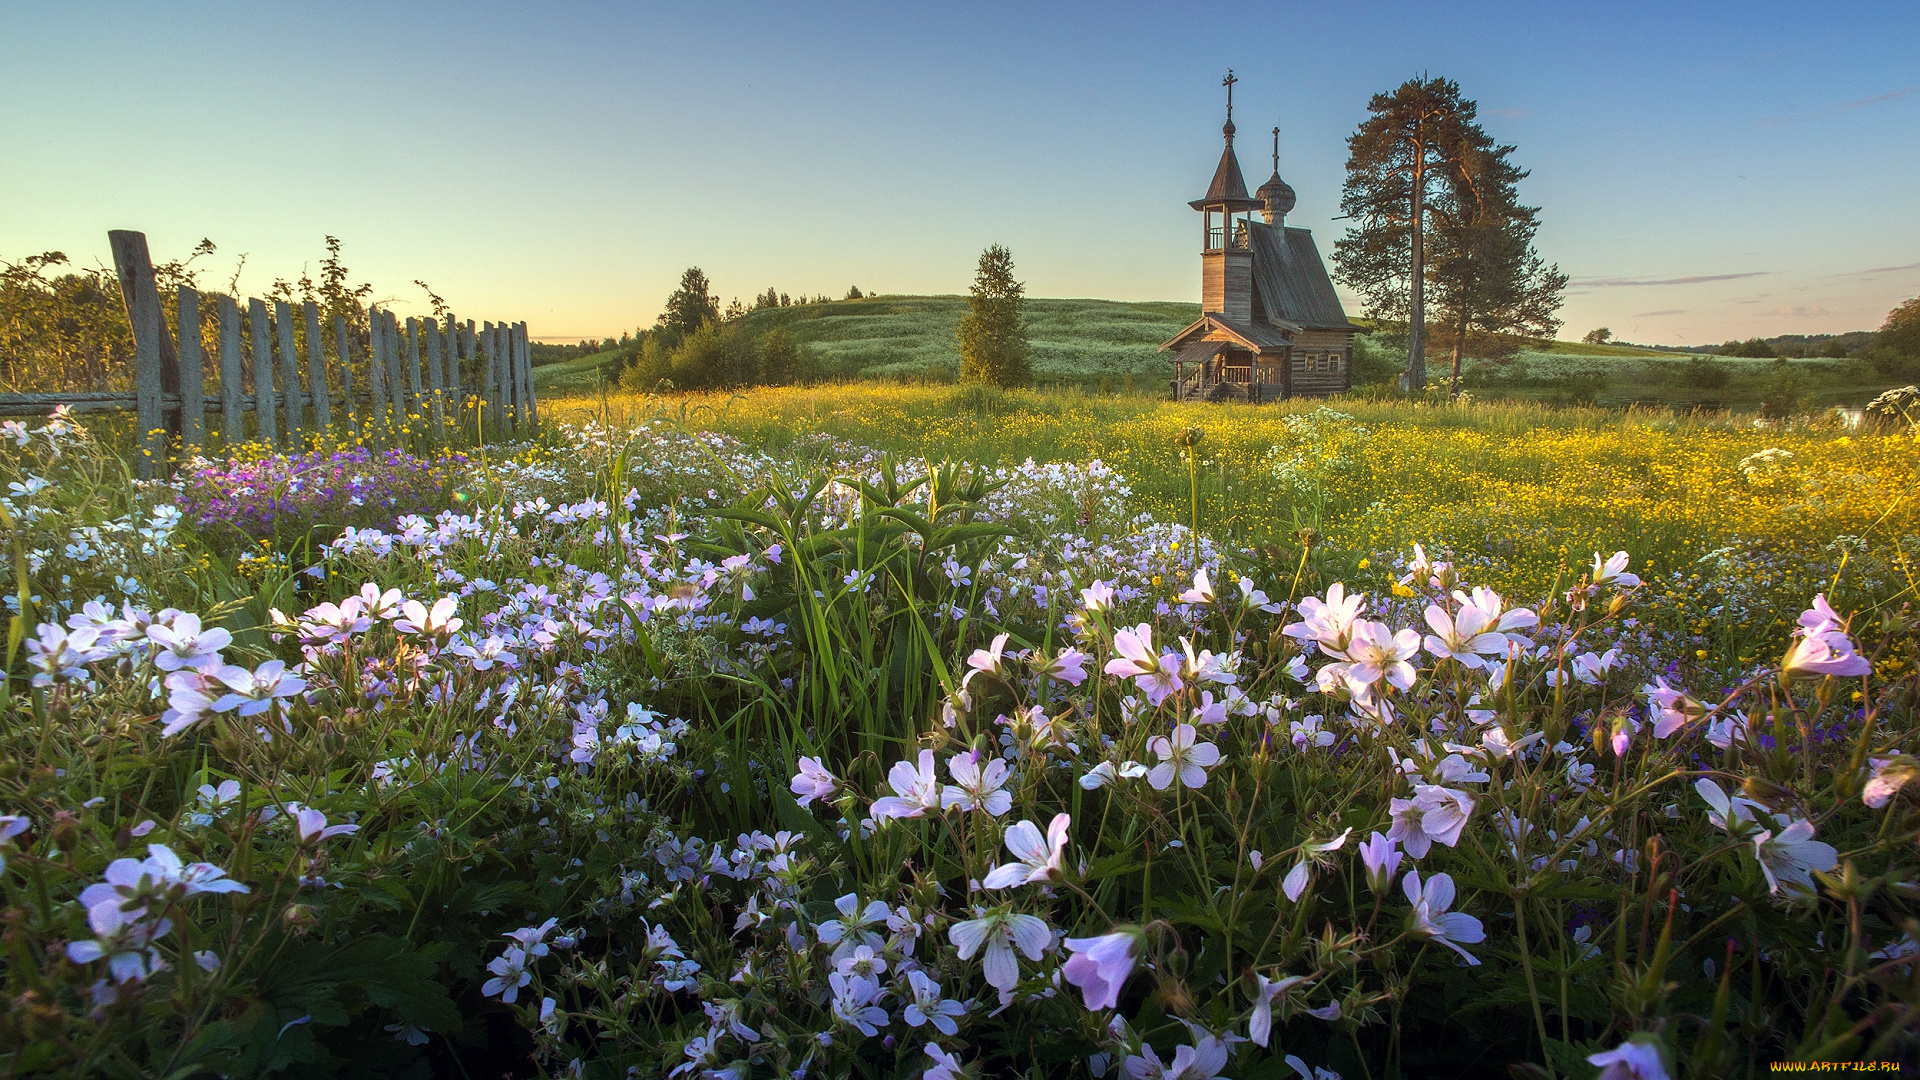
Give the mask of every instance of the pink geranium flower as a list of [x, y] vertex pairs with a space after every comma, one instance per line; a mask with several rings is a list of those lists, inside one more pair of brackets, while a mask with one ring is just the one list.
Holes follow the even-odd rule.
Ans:
[[1116, 1007], [1120, 990], [1132, 971], [1142, 943], [1141, 935], [1136, 930], [1125, 930], [1095, 937], [1066, 939], [1064, 945], [1071, 955], [1063, 965], [1062, 973], [1068, 982], [1081, 989], [1085, 1007], [1090, 1010]]

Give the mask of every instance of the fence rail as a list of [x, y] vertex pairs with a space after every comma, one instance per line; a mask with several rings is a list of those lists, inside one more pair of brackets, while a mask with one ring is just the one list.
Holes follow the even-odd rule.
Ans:
[[[46, 415], [63, 405], [76, 412], [133, 411], [137, 418], [142, 476], [163, 473], [171, 444], [196, 453], [208, 445], [210, 417], [219, 417], [219, 442], [230, 447], [253, 438], [277, 446], [300, 445], [309, 433], [342, 432], [374, 442], [397, 442], [419, 433], [436, 442], [465, 431], [482, 440], [529, 433], [538, 425], [538, 407], [531, 380], [530, 341], [525, 323], [406, 317], [372, 306], [365, 310], [364, 336], [355, 332], [363, 312], [336, 313], [328, 325], [316, 303], [252, 298], [241, 300], [181, 286], [177, 298], [177, 342], [158, 291], [145, 235], [117, 230], [108, 234], [135, 344], [134, 392], [0, 393], [0, 416]], [[202, 300], [212, 301], [218, 329], [217, 356], [210, 365], [203, 346]], [[210, 375], [218, 396], [208, 393]]]

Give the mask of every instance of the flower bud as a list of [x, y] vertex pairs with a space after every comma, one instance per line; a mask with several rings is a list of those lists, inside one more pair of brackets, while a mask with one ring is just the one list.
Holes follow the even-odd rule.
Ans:
[[1743, 794], [1750, 799], [1776, 811], [1795, 802], [1792, 792], [1757, 775], [1748, 775], [1742, 783]]
[[1190, 956], [1183, 946], [1177, 945], [1167, 956], [1166, 960], [1167, 974], [1176, 979], [1183, 979], [1190, 969]]
[[62, 810], [56, 812], [54, 821], [49, 834], [54, 849], [61, 852], [73, 851], [78, 835], [77, 820], [71, 812]]
[[293, 932], [299, 935], [303, 935], [315, 927], [318, 921], [317, 912], [309, 905], [301, 903], [293, 903], [283, 910], [282, 919]]

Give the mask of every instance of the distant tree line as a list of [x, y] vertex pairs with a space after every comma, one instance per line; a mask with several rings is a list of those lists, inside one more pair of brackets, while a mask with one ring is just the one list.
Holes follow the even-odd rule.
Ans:
[[[678, 287], [668, 298], [654, 326], [622, 339], [618, 346], [625, 351], [618, 380], [625, 389], [644, 392], [728, 389], [756, 385], [792, 385], [817, 381], [825, 374], [814, 352], [796, 342], [787, 328], [777, 324], [756, 333], [744, 317], [750, 312], [830, 302], [826, 295], [794, 299], [772, 288], [755, 297], [751, 309], [735, 299], [723, 311], [705, 273], [697, 266], [685, 270]], [[865, 295], [856, 287], [849, 289], [846, 299], [862, 299]]]
[[1729, 340], [1720, 346], [1708, 346], [1700, 350], [1730, 357], [1757, 358], [1843, 358], [1863, 354], [1873, 346], [1877, 335], [1867, 331], [1856, 331], [1843, 334], [1797, 335], [1781, 335], [1769, 338], [1754, 337], [1744, 340]]
[[[824, 295], [794, 299], [772, 287], [754, 297], [751, 308], [734, 299], [723, 311], [703, 270], [687, 268], [653, 327], [622, 338], [616, 347], [622, 350], [619, 380], [623, 388], [638, 392], [711, 390], [763, 385], [793, 385], [816, 381], [825, 375], [817, 354], [796, 340], [783, 324], [745, 317], [763, 311], [830, 302]], [[956, 328], [961, 380], [1003, 387], [1023, 387], [1032, 385], [1031, 347], [1024, 315], [1024, 284], [1014, 279], [1011, 251], [996, 243], [985, 250], [979, 259], [967, 309]], [[853, 285], [842, 300], [863, 300], [869, 295]]]

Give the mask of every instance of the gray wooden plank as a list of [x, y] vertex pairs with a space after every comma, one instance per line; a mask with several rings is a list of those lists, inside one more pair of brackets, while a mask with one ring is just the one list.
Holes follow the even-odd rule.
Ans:
[[[121, 412], [136, 411], [139, 397], [135, 392], [83, 392], [20, 393], [0, 393], [0, 416], [46, 416], [62, 405], [74, 413]], [[163, 394], [161, 400], [163, 411], [180, 411], [184, 405], [178, 395]], [[224, 413], [224, 406], [220, 401], [206, 401], [206, 411], [210, 414]]]
[[245, 441], [243, 410], [244, 389], [241, 349], [240, 317], [238, 304], [232, 296], [220, 295], [217, 300], [221, 328], [220, 341], [220, 372], [222, 413], [221, 432], [223, 447], [230, 450]]
[[398, 318], [391, 312], [384, 312], [385, 324], [383, 334], [385, 349], [387, 381], [396, 425], [406, 429], [410, 411], [402, 369]]
[[518, 329], [522, 360], [524, 400], [523, 407], [529, 428], [537, 430], [538, 424], [537, 397], [532, 380], [531, 365], [530, 340], [527, 324], [521, 321]]
[[450, 416], [457, 425], [460, 405], [460, 366], [459, 328], [456, 318], [449, 313], [443, 332], [444, 347], [443, 362], [443, 373], [445, 377]]
[[274, 319], [278, 334], [281, 369], [281, 399], [284, 409], [285, 430], [292, 448], [298, 451], [303, 440], [303, 395], [300, 376], [291, 306], [284, 300], [275, 300]]
[[462, 355], [468, 365], [465, 375], [471, 376], [473, 389], [468, 391], [463, 383], [462, 396], [471, 399], [483, 393], [484, 379], [478, 365], [478, 346], [474, 320], [469, 319], [460, 327], [462, 346]]
[[518, 391], [514, 350], [511, 325], [506, 323], [499, 323], [496, 328], [501, 337], [502, 371], [502, 399], [506, 412], [508, 429], [517, 434], [519, 425], [518, 410]]
[[248, 318], [251, 335], [252, 351], [249, 359], [254, 392], [257, 438], [271, 445], [278, 443], [277, 402], [274, 390], [273, 353], [270, 342], [268, 310], [264, 302], [256, 298], [248, 298]]
[[205, 417], [203, 354], [199, 294], [193, 287], [182, 285], [178, 291], [178, 356], [181, 378], [181, 430], [183, 447], [196, 455], [204, 447]]
[[406, 359], [409, 389], [412, 397], [409, 418], [425, 415], [422, 373], [422, 364], [419, 342], [419, 320], [410, 316], [405, 322]]
[[443, 375], [441, 357], [441, 337], [437, 319], [430, 318], [423, 321], [423, 329], [425, 333], [425, 365], [429, 391], [429, 412], [435, 440], [439, 442], [445, 440], [445, 381]]
[[514, 363], [516, 422], [524, 433], [530, 422], [530, 415], [527, 403], [529, 370], [524, 344], [522, 340], [520, 323], [509, 325], [510, 353]]
[[512, 401], [514, 412], [514, 424], [517, 431], [523, 430], [528, 421], [526, 402], [526, 372], [519, 332], [519, 324], [508, 324], [508, 352], [511, 368], [513, 392]]
[[505, 361], [501, 347], [499, 328], [491, 322], [485, 322], [484, 327], [484, 338], [488, 361], [488, 397], [490, 401], [490, 418], [495, 433], [494, 437], [499, 438], [504, 433], [506, 412]]
[[308, 349], [308, 387], [313, 408], [315, 431], [325, 433], [332, 426], [330, 381], [327, 377], [318, 307], [313, 301], [303, 303]]
[[384, 364], [384, 316], [377, 308], [369, 307], [368, 312], [370, 339], [368, 361], [371, 401], [368, 419], [369, 426], [377, 430], [388, 422], [388, 404]]
[[493, 437], [499, 423], [498, 404], [497, 368], [494, 360], [493, 327], [491, 321], [481, 321], [474, 340], [479, 353], [476, 394], [479, 399], [478, 406], [482, 411], [487, 434], [482, 438]]
[[360, 428], [357, 418], [356, 388], [351, 358], [351, 335], [344, 315], [336, 315], [334, 321], [335, 352], [341, 370], [342, 392], [342, 419], [349, 431], [358, 436]]
[[498, 371], [500, 383], [499, 399], [503, 410], [503, 433], [512, 431], [514, 422], [513, 411], [513, 389], [510, 336], [506, 323], [499, 323], [494, 325], [500, 361]]
[[[142, 476], [151, 478], [165, 472], [167, 421], [161, 398], [167, 389], [165, 368], [175, 361], [144, 233], [118, 230], [108, 232], [116, 266], [116, 273], [135, 342], [136, 423], [141, 454], [138, 468]], [[173, 388], [177, 393], [177, 366], [173, 373]]]

